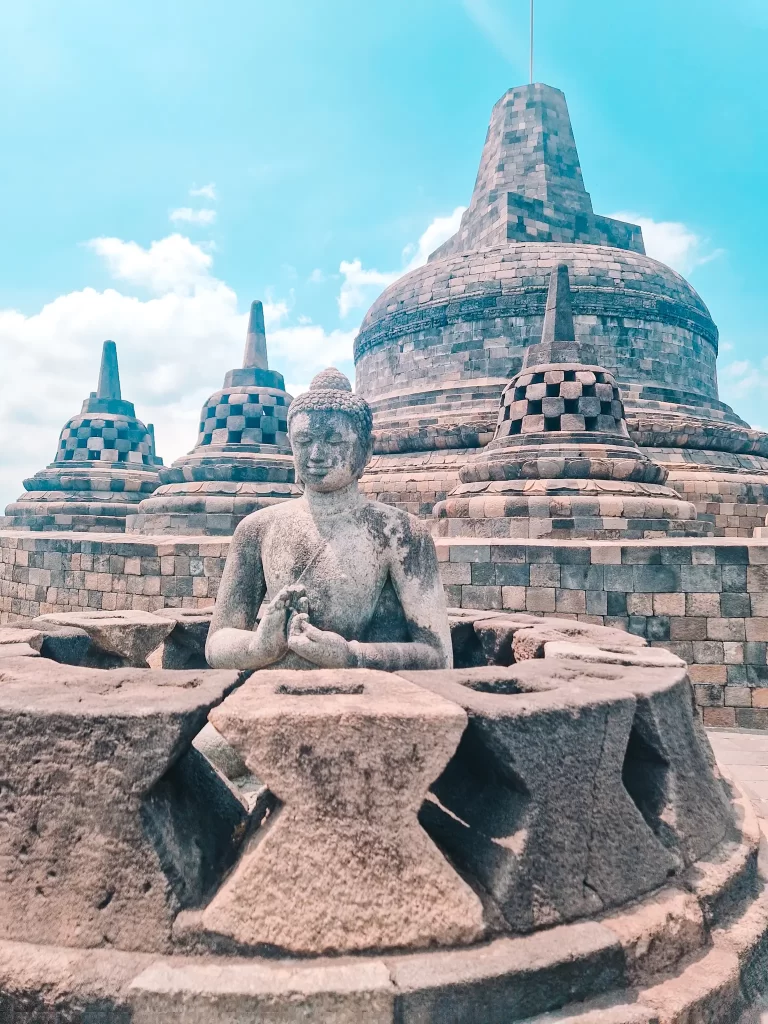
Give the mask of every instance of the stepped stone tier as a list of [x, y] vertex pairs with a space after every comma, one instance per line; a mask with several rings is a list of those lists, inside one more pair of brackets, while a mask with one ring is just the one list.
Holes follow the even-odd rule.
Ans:
[[628, 434], [621, 395], [614, 376], [595, 363], [594, 347], [576, 341], [567, 264], [560, 264], [551, 274], [541, 341], [528, 347], [522, 369], [503, 390], [494, 439], [460, 468], [458, 486], [433, 509], [444, 535], [535, 537], [636, 538], [670, 535], [700, 535], [712, 532], [712, 524], [696, 520], [696, 509], [665, 484], [667, 471], [641, 451]]
[[297, 496], [302, 492], [296, 484], [287, 431], [287, 412], [292, 399], [286, 391], [283, 375], [269, 368], [262, 302], [256, 300], [251, 306], [243, 365], [226, 373], [223, 388], [212, 395], [202, 407], [197, 444], [193, 450], [160, 472], [160, 485], [151, 498], [143, 501], [126, 526], [129, 533], [153, 534], [164, 533], [215, 535], [232, 533], [239, 522], [252, 511]]
[[464, 609], [453, 630], [454, 669], [387, 672], [361, 668], [261, 671], [138, 668], [149, 644], [177, 626], [145, 615], [71, 616], [72, 626], [45, 619], [0, 632], [0, 757], [5, 799], [0, 911], [0, 1007], [8, 1020], [154, 1024], [222, 1024], [250, 1020], [339, 1024], [490, 1024], [683, 1024], [737, 1021], [766, 983], [768, 888], [759, 862], [760, 828], [747, 798], [715, 768], [711, 748], [693, 713], [685, 663], [613, 628]]
[[768, 511], [768, 435], [752, 429], [718, 398], [716, 366], [719, 333], [701, 297], [679, 274], [644, 254], [641, 228], [595, 215], [584, 185], [563, 93], [542, 83], [510, 89], [494, 107], [473, 196], [457, 233], [433, 253], [425, 266], [409, 272], [383, 292], [366, 315], [355, 343], [357, 389], [373, 407], [377, 447], [363, 484], [369, 494], [425, 516], [454, 487], [469, 450], [491, 441], [499, 397], [510, 378], [520, 371], [527, 347], [540, 336], [550, 270], [563, 261], [570, 268], [577, 339], [594, 347], [596, 364], [610, 372], [621, 386], [630, 436], [669, 471], [669, 481], [723, 535], [749, 536]]
[[48, 467], [24, 481], [25, 493], [7, 507], [2, 527], [27, 530], [67, 530], [109, 532], [122, 532], [125, 528], [126, 515], [137, 508], [141, 500], [158, 486], [158, 469], [163, 462], [156, 454], [153, 428], [136, 419], [134, 404], [122, 398], [116, 347], [114, 341], [104, 341], [98, 389], [84, 401], [80, 414], [71, 418], [61, 431], [55, 459]]

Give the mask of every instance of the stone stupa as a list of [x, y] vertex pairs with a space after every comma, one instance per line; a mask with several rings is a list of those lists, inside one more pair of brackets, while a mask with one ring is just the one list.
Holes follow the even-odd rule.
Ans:
[[68, 420], [61, 432], [55, 458], [51, 464], [23, 482], [25, 493], [7, 507], [2, 525], [7, 529], [122, 532], [125, 528], [126, 515], [137, 508], [142, 499], [158, 487], [158, 468], [163, 464], [156, 454], [153, 427], [136, 418], [134, 404], [122, 398], [116, 346], [113, 341], [104, 341], [98, 387], [84, 402], [80, 413]]
[[697, 521], [695, 506], [666, 485], [667, 470], [644, 454], [627, 431], [622, 399], [615, 377], [598, 364], [593, 346], [575, 339], [568, 266], [560, 263], [551, 274], [541, 341], [528, 347], [521, 372], [514, 376], [502, 393], [494, 439], [460, 468], [458, 486], [434, 508], [439, 531], [448, 535], [613, 539], [635, 539], [659, 536], [699, 536], [713, 532], [710, 522]]
[[194, 449], [160, 472], [161, 486], [143, 502], [127, 524], [127, 532], [153, 535], [166, 533], [209, 535], [230, 535], [245, 516], [262, 507], [297, 496], [302, 492], [296, 484], [287, 430], [287, 412], [292, 398], [286, 391], [283, 375], [269, 368], [262, 302], [254, 301], [251, 306], [243, 366], [226, 372], [223, 388], [210, 396], [201, 410], [198, 439]]
[[716, 369], [718, 331], [703, 300], [679, 273], [646, 255], [640, 227], [596, 214], [584, 183], [565, 96], [558, 89], [539, 83], [509, 89], [494, 106], [472, 197], [458, 231], [431, 255], [427, 264], [405, 274], [385, 290], [368, 311], [355, 342], [356, 389], [373, 407], [376, 451], [361, 484], [369, 495], [424, 516], [455, 486], [461, 465], [492, 438], [499, 398], [510, 378], [521, 370], [527, 347], [540, 338], [550, 270], [560, 262], [569, 264], [576, 338], [594, 349], [597, 364], [615, 376], [622, 393], [629, 433], [651, 458], [667, 467], [670, 483], [715, 525], [717, 534], [749, 536], [768, 511], [768, 435], [752, 428], [719, 399]]

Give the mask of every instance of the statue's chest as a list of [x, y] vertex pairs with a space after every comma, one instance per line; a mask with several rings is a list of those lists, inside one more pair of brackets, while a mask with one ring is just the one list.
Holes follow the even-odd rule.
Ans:
[[271, 598], [286, 585], [300, 583], [305, 586], [309, 600], [311, 621], [322, 628], [329, 628], [328, 623], [340, 618], [350, 627], [367, 623], [372, 615], [388, 573], [385, 555], [364, 526], [354, 522], [343, 522], [323, 536], [311, 520], [287, 537], [279, 531], [269, 538], [263, 549], [263, 562], [268, 594]]

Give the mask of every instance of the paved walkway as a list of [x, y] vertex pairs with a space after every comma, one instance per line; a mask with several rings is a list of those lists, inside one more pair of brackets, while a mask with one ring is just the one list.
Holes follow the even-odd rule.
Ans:
[[742, 786], [750, 798], [763, 827], [763, 831], [768, 835], [768, 731], [709, 729], [708, 734], [718, 762], [723, 765], [725, 772]]
[[[732, 778], [738, 781], [750, 798], [759, 817], [764, 834], [768, 837], [768, 732], [758, 731], [708, 729], [708, 735], [718, 761]], [[743, 1016], [738, 1024], [768, 1024], [768, 995]]]

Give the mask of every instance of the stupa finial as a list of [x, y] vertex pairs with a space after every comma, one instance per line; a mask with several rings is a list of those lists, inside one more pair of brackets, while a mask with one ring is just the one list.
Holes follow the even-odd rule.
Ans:
[[108, 400], [121, 400], [121, 391], [116, 344], [110, 340], [106, 340], [103, 345], [98, 387], [96, 395], [97, 399]]
[[576, 341], [569, 275], [569, 266], [562, 262], [552, 270], [549, 282], [541, 340], [527, 348], [524, 360], [525, 367], [565, 363], [595, 365], [597, 358], [594, 344]]
[[562, 262], [551, 272], [541, 341], [541, 345], [553, 345], [564, 342], [569, 343], [575, 342], [575, 336], [568, 265]]
[[243, 366], [244, 369], [256, 368], [257, 369], [268, 370], [268, 362], [263, 305], [259, 299], [252, 302], [249, 319]]

